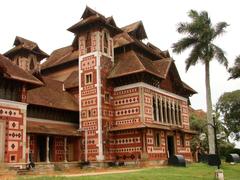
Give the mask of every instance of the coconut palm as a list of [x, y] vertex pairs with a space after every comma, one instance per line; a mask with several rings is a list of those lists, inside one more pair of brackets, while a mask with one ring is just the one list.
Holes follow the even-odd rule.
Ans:
[[[208, 123], [213, 124], [212, 113], [212, 105], [210, 83], [210, 60], [216, 59], [219, 63], [224, 65], [226, 67], [228, 66], [228, 62], [224, 52], [221, 48], [214, 44], [213, 42], [217, 37], [225, 32], [225, 28], [229, 25], [225, 22], [220, 22], [215, 25], [212, 25], [211, 20], [208, 15], [207, 11], [198, 12], [194, 10], [189, 10], [188, 16], [191, 18], [191, 22], [183, 22], [179, 23], [177, 29], [178, 33], [182, 34], [185, 36], [177, 42], [173, 44], [173, 52], [178, 54], [182, 53], [185, 49], [191, 48], [191, 52], [185, 62], [186, 64], [186, 71], [192, 66], [196, 65], [199, 61], [205, 65], [205, 79], [206, 91], [207, 113], [207, 117]], [[213, 127], [209, 126], [208, 128], [209, 150], [209, 154], [215, 154], [214, 133]]]
[[228, 69], [230, 70], [228, 70], [230, 74], [230, 78], [228, 79], [235, 79], [240, 78], [240, 54], [235, 60], [234, 66], [230, 68]]

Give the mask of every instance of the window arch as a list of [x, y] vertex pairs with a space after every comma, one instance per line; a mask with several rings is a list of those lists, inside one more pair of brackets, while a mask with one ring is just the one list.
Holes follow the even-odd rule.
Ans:
[[34, 68], [34, 61], [32, 57], [30, 59], [30, 70], [33, 70]]
[[107, 53], [108, 53], [108, 37], [107, 32], [104, 32], [104, 52]]
[[166, 117], [166, 108], [164, 100], [162, 100], [162, 108], [163, 118], [163, 122], [166, 123], [167, 122]]
[[87, 53], [91, 52], [91, 33], [88, 31], [86, 35], [85, 44], [85, 46]]
[[153, 117], [154, 121], [157, 121], [157, 117], [156, 104], [156, 100], [154, 96], [152, 99], [152, 101], [153, 113]]

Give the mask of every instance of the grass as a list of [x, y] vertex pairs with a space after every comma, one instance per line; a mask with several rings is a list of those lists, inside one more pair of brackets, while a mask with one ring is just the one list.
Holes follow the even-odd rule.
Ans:
[[[214, 174], [216, 167], [212, 167], [205, 164], [197, 163], [193, 164], [189, 164], [186, 168], [182, 167], [172, 167], [166, 166], [155, 168], [151, 168], [143, 169], [139, 171], [135, 172], [119, 174], [99, 175], [94, 176], [74, 177], [57, 177], [51, 176], [33, 177], [27, 176], [19, 177], [18, 180], [23, 180], [27, 179], [32, 180], [66, 180], [64, 179], [71, 180], [80, 180], [78, 179], [85, 180], [109, 180], [155, 180], [159, 179], [164, 180], [194, 180], [198, 179], [205, 180], [210, 180], [214, 179]], [[225, 163], [220, 167], [223, 169], [224, 173], [225, 180], [239, 180], [240, 178], [240, 164], [235, 165], [225, 164]]]

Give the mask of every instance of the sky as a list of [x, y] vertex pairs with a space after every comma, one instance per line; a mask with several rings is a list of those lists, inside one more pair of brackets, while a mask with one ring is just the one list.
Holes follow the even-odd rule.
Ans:
[[[117, 25], [121, 27], [137, 21], [142, 20], [148, 37], [147, 41], [151, 42], [162, 50], [168, 50], [175, 61], [182, 80], [188, 84], [199, 93], [191, 97], [191, 103], [193, 108], [206, 110], [205, 91], [205, 79], [204, 66], [201, 64], [191, 67], [187, 73], [185, 71], [185, 60], [188, 56], [189, 50], [179, 55], [172, 53], [171, 47], [173, 43], [178, 41], [182, 36], [176, 32], [177, 23], [182, 22], [189, 21], [187, 13], [191, 8], [198, 11], [207, 10], [214, 24], [220, 21], [225, 21], [230, 25], [227, 29], [227, 32], [214, 42], [224, 50], [229, 61], [229, 66], [232, 66], [236, 56], [240, 54], [240, 48], [238, 40], [240, 39], [240, 24], [239, 20], [240, 14], [238, 1], [216, 0], [166, 0], [155, 0], [139, 1], [121, 0], [117, 1], [103, 0], [41, 0], [37, 1], [29, 0], [9, 0], [0, 2], [1, 11], [0, 12], [0, 19], [1, 25], [0, 32], [0, 52], [2, 54], [11, 48], [16, 35], [20, 36], [33, 41], [37, 42], [41, 49], [50, 54], [54, 50], [71, 44], [74, 37], [72, 33], [66, 30], [69, 27], [79, 21], [86, 5], [94, 9], [105, 16], [113, 16]], [[212, 96], [213, 104], [215, 104], [220, 96], [225, 92], [240, 89], [240, 80], [227, 80], [229, 76], [225, 68], [214, 60], [210, 65], [210, 73]]]

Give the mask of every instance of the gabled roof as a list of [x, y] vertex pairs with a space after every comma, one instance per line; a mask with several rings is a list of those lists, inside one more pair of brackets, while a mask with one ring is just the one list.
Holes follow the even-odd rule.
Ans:
[[15, 80], [23, 82], [30, 84], [39, 85], [43, 85], [43, 83], [35, 77], [29, 73], [20, 68], [16, 65], [11, 62], [11, 60], [4, 56], [0, 54], [0, 73], [6, 78]]
[[102, 16], [100, 17], [105, 18], [105, 16], [104, 16], [98, 12], [87, 6], [86, 7], [81, 17], [81, 18], [85, 19], [91, 16], [95, 15]]
[[108, 18], [107, 18], [94, 10], [88, 7], [87, 6], [84, 12], [80, 21], [69, 28], [67, 30], [76, 34], [86, 29], [83, 28], [88, 27], [89, 29], [89, 25], [97, 24], [103, 26], [108, 29], [110, 30], [111, 34], [115, 35], [123, 31], [117, 27], [112, 17]]
[[64, 82], [64, 88], [66, 89], [75, 88], [73, 87], [78, 87], [79, 85], [79, 71], [73, 71]]
[[78, 50], [73, 50], [75, 49], [71, 46], [67, 46], [56, 50], [52, 52], [49, 58], [43, 63], [41, 67], [43, 70], [51, 67], [66, 63], [67, 62], [77, 59], [78, 59], [79, 54]]
[[44, 77], [43, 78], [44, 86], [30, 90], [28, 92], [27, 99], [27, 103], [37, 105], [43, 106], [60, 109], [75, 111], [78, 111], [78, 103], [76, 99], [66, 91], [63, 91], [63, 83], [59, 81]]
[[48, 54], [41, 50], [37, 44], [37, 43], [34, 42], [18, 36], [16, 36], [14, 43], [14, 47], [5, 53], [4, 54], [5, 56], [10, 57], [16, 53], [20, 50], [26, 50], [33, 53], [34, 54], [40, 57], [40, 59], [43, 59], [49, 56]]
[[145, 57], [142, 56], [132, 50], [125, 53], [121, 54], [116, 57], [115, 58], [116, 64], [113, 68], [108, 77], [109, 79], [114, 78], [115, 78], [131, 74], [142, 72], [147, 72], [160, 78], [163, 78], [159, 72], [154, 66], [153, 61], [150, 60]]
[[160, 59], [162, 58], [166, 58], [167, 56], [165, 54], [155, 50], [156, 49], [150, 48], [150, 47], [139, 40], [126, 32], [121, 32], [123, 33], [118, 34], [113, 38], [114, 42], [114, 48], [118, 48], [129, 45], [129, 44], [133, 44], [138, 47], [152, 54]]
[[147, 35], [143, 25], [142, 21], [139, 21], [135, 22], [126, 26], [121, 28], [124, 31], [128, 33], [139, 40], [146, 39], [147, 37]]

